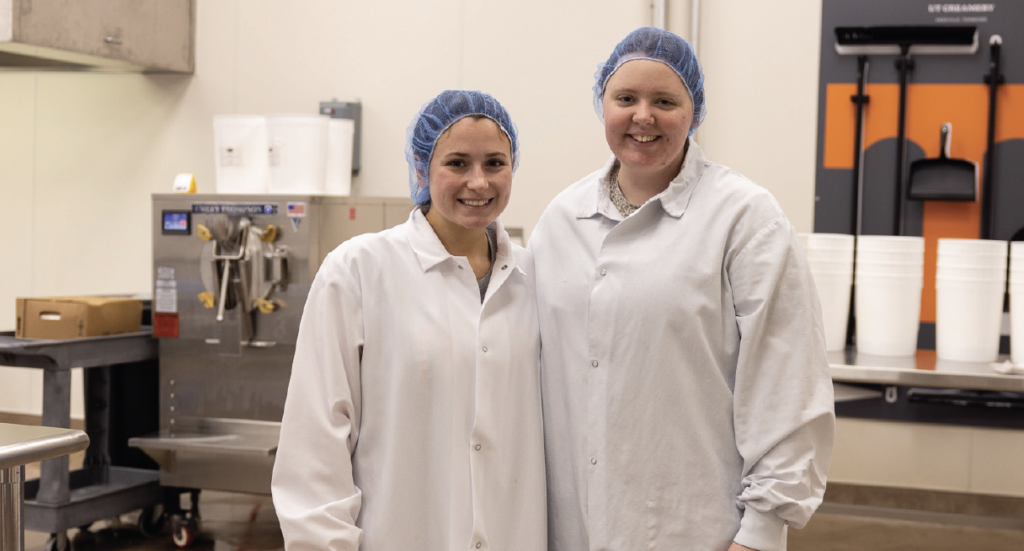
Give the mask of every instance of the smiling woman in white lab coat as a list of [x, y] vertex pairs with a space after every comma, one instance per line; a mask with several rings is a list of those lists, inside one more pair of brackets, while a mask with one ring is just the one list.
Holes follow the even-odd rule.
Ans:
[[780, 551], [786, 548], [786, 526], [803, 527], [822, 499], [831, 451], [834, 425], [833, 398], [815, 289], [791, 224], [769, 193], [741, 175], [707, 159], [691, 137], [704, 115], [703, 73], [689, 43], [662, 29], [642, 28], [626, 37], [598, 72], [594, 99], [612, 155], [605, 166], [564, 190], [544, 212], [529, 241], [537, 266], [538, 304], [543, 346], [542, 384], [547, 453], [550, 551], [669, 549], [710, 551], [743, 550]]
[[545, 483], [538, 366], [539, 342], [531, 254], [512, 243], [497, 217], [507, 205], [518, 154], [518, 134], [504, 107], [481, 92], [446, 91], [426, 104], [411, 125], [407, 151], [412, 196], [417, 205], [406, 223], [380, 233], [358, 236], [342, 244], [325, 259], [310, 290], [300, 328], [272, 484], [274, 503], [288, 550], [383, 551], [410, 550], [543, 550], [546, 546]]

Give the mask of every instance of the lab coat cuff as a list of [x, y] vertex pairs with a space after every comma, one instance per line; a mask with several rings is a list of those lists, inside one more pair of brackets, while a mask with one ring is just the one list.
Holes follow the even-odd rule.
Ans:
[[786, 526], [785, 521], [773, 512], [761, 512], [747, 506], [742, 517], [739, 530], [734, 539], [735, 543], [760, 551], [783, 551], [785, 547], [785, 538]]

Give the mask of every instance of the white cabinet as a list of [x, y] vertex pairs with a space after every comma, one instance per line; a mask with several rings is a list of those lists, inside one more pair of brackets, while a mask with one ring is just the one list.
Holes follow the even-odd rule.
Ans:
[[195, 0], [0, 0], [0, 66], [72, 68], [77, 66], [160, 72], [192, 73], [194, 69]]

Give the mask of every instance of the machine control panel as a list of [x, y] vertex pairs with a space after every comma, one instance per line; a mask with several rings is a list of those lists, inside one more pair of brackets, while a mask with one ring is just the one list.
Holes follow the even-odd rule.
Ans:
[[191, 215], [190, 211], [178, 210], [162, 210], [162, 233], [166, 235], [191, 235]]

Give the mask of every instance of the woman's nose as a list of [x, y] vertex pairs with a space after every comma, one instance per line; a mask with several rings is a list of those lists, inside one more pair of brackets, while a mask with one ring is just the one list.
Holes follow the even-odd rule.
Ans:
[[474, 166], [469, 175], [469, 179], [467, 185], [470, 189], [478, 190], [487, 189], [488, 184], [485, 172], [481, 166]]
[[654, 117], [649, 105], [645, 102], [639, 102], [634, 112], [633, 119], [634, 123], [645, 125], [654, 123]]

